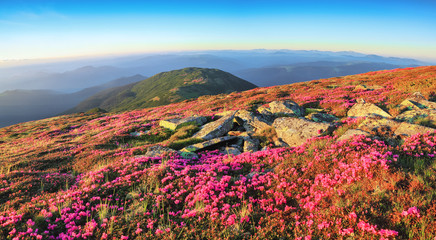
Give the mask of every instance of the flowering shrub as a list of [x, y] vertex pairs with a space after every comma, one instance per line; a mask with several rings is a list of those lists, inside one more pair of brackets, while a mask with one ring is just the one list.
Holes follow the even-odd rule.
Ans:
[[[253, 107], [245, 103], [262, 99], [267, 103], [279, 96], [284, 99], [292, 99], [302, 105], [327, 108], [333, 113], [343, 114], [359, 97], [371, 102], [382, 102], [384, 106], [394, 106], [417, 88], [409, 88], [412, 81], [424, 95], [435, 89], [434, 82], [426, 80], [435, 78], [436, 66], [389, 71], [384, 71], [285, 86], [262, 88], [226, 95], [210, 96], [165, 106], [115, 114], [76, 114], [21, 124], [0, 129], [0, 239], [250, 239], [434, 239], [436, 235], [436, 198], [436, 137], [435, 133], [420, 134], [407, 138], [397, 146], [392, 146], [383, 141], [360, 136], [338, 143], [333, 135], [315, 138], [298, 147], [270, 149], [236, 156], [220, 154], [216, 151], [200, 153], [198, 158], [184, 159], [175, 153], [151, 158], [136, 156], [145, 152], [148, 147], [176, 140], [174, 133], [159, 127], [158, 120], [195, 115], [211, 116], [218, 111]], [[336, 132], [342, 132], [359, 124], [363, 119], [342, 119], [342, 126]], [[357, 84], [378, 85], [383, 87], [372, 91], [353, 88]], [[181, 134], [178, 140], [189, 137], [191, 133]]]

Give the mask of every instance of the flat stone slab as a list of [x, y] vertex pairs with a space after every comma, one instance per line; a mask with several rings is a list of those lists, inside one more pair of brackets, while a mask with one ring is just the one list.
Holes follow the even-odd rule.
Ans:
[[205, 117], [197, 116], [191, 116], [193, 117], [189, 117], [180, 119], [180, 118], [165, 120], [161, 120], [159, 123], [160, 126], [173, 130], [182, 125], [182, 124], [195, 123], [198, 125], [202, 125], [207, 121]]
[[403, 137], [407, 137], [415, 135], [419, 133], [422, 134], [424, 134], [428, 132], [434, 132], [436, 129], [419, 125], [402, 122], [399, 126], [395, 131], [394, 134]]
[[184, 152], [197, 152], [207, 150], [211, 150], [215, 148], [217, 148], [225, 143], [238, 139], [238, 137], [232, 136], [223, 136], [225, 137], [221, 137], [209, 140], [204, 142], [191, 145], [184, 148], [179, 151]]
[[213, 122], [211, 122], [203, 126], [201, 130], [194, 135], [193, 138], [200, 138], [206, 140], [208, 140], [220, 137], [225, 135], [226, 134], [232, 129], [233, 125], [233, 120], [236, 113], [236, 110], [233, 114], [225, 116]]
[[304, 143], [307, 139], [319, 136], [323, 133], [332, 129], [333, 125], [326, 123], [318, 123], [310, 121], [304, 119], [288, 117], [283, 117], [275, 120], [273, 124], [279, 138], [280, 138], [291, 147], [298, 146]]
[[347, 140], [353, 137], [358, 135], [371, 136], [371, 134], [365, 131], [358, 129], [348, 129], [342, 136], [337, 139], [337, 141], [342, 141]]

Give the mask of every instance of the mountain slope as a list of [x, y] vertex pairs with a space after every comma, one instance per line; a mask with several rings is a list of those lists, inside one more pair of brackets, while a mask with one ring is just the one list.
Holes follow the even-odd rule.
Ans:
[[[207, 96], [163, 106], [119, 113], [73, 114], [0, 128], [0, 239], [197, 239], [436, 239], [436, 131], [428, 131], [414, 135], [399, 136], [396, 132], [402, 127], [389, 128], [383, 124], [395, 124], [436, 129], [436, 66], [389, 70], [251, 90], [223, 95]], [[234, 116], [233, 111], [222, 118], [223, 112], [238, 110], [236, 121], [226, 121], [234, 126], [225, 138], [236, 141], [214, 151], [197, 152], [197, 157], [190, 157], [174, 150], [174, 140], [184, 144], [200, 140], [190, 138], [199, 128], [195, 125], [185, 125], [174, 131], [161, 127], [160, 120], [189, 117], [195, 112], [213, 125]], [[289, 147], [274, 139], [275, 130], [282, 128], [275, 124], [278, 119], [320, 126], [331, 125], [336, 129], [332, 132], [300, 125], [300, 129], [290, 129], [289, 135], [312, 128], [315, 137], [296, 147]], [[305, 110], [299, 117], [284, 117], [261, 108], [273, 110], [271, 102], [291, 100]], [[357, 105], [374, 104], [391, 114], [392, 118], [370, 115], [363, 118], [347, 118], [347, 113]], [[266, 116], [275, 119], [271, 127], [259, 132], [251, 133], [245, 123], [253, 123]], [[269, 147], [236, 155], [234, 149], [248, 142], [252, 138]], [[347, 131], [372, 126], [376, 130], [340, 141]], [[335, 119], [320, 123], [309, 117], [322, 112], [337, 115]], [[418, 112], [432, 114], [426, 117], [420, 114], [412, 121], [398, 122], [401, 114]], [[417, 97], [411, 101], [403, 101], [410, 97]], [[204, 147], [216, 147], [204, 143]]]
[[211, 95], [236, 91], [241, 91], [255, 88], [256, 86], [248, 82], [223, 71], [217, 69], [195, 68], [184, 68], [184, 69], [161, 73], [137, 83], [110, 89], [101, 92], [87, 99], [68, 112], [79, 112], [88, 110], [97, 107], [111, 111], [118, 111], [135, 109], [158, 106], [206, 95]]

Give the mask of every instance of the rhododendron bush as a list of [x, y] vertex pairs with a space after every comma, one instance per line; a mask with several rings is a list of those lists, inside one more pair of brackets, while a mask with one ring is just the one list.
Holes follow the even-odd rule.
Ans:
[[[412, 150], [422, 158], [433, 163], [436, 152], [436, 135], [430, 134], [412, 138], [400, 149], [392, 149], [383, 142], [359, 136], [351, 140], [337, 143], [330, 137], [315, 139], [300, 147], [287, 149], [282, 148], [242, 154], [237, 156], [224, 155], [213, 152], [204, 153], [197, 159], [184, 159], [177, 155], [169, 155], [151, 158], [141, 157], [129, 157], [117, 162], [77, 176], [69, 188], [52, 193], [41, 190], [43, 194], [33, 197], [28, 203], [16, 208], [6, 208], [0, 217], [1, 235], [10, 238], [62, 239], [95, 238], [119, 239], [123, 236], [127, 239], [159, 237], [164, 239], [197, 237], [202, 238], [325, 238], [334, 239], [351, 236], [361, 239], [423, 238], [428, 239], [436, 234], [436, 225], [434, 220], [435, 200], [431, 197], [434, 192], [434, 183], [423, 182], [415, 175], [402, 172], [401, 159], [409, 157], [414, 145], [426, 151]], [[63, 184], [68, 183], [71, 176], [55, 174], [43, 176], [52, 183], [58, 179]], [[421, 198], [416, 198], [416, 189], [420, 189]]]
[[[143, 157], [148, 147], [165, 144], [174, 132], [158, 126], [159, 120], [198, 114], [212, 118], [214, 113], [234, 109], [249, 109], [276, 99], [291, 99], [307, 107], [321, 107], [337, 115], [345, 112], [360, 98], [377, 103], [389, 110], [413, 92], [419, 90], [427, 97], [433, 96], [436, 72], [435, 66], [372, 73], [309, 82], [277, 87], [261, 88], [239, 93], [206, 97], [160, 107], [114, 114], [76, 114], [11, 126], [0, 130], [0, 239], [436, 239], [436, 133], [420, 134], [392, 142], [379, 138], [359, 136], [340, 142], [335, 134], [310, 139], [302, 146], [290, 148], [269, 148], [254, 153], [246, 152], [236, 156], [215, 151], [205, 151], [191, 159], [186, 159], [174, 152], [168, 152], [156, 157]], [[359, 124], [361, 119], [343, 118], [340, 122], [342, 130]], [[369, 84], [385, 86], [371, 92], [354, 87], [358, 84]], [[410, 81], [403, 80], [415, 78], [413, 87]]]

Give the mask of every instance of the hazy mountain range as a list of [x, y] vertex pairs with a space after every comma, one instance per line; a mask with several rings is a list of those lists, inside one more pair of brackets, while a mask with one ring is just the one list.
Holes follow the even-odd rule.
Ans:
[[139, 74], [135, 76], [117, 79], [104, 84], [84, 89], [74, 93], [61, 93], [51, 90], [9, 90], [0, 94], [0, 122], [0, 127], [6, 126], [20, 122], [35, 120], [54, 116], [67, 110], [75, 106], [85, 99], [105, 89], [111, 88], [139, 81], [147, 78]]
[[[218, 68], [260, 86], [270, 86], [330, 77], [354, 74], [377, 70], [424, 65], [429, 64], [413, 59], [384, 57], [373, 55], [367, 55], [354, 52], [300, 51], [288, 50], [260, 50], [235, 51], [237, 50], [218, 51], [184, 52], [167, 54], [143, 55], [134, 55], [118, 57], [102, 57], [98, 58], [37, 62], [19, 61], [7, 66], [3, 63], [0, 67], [0, 127], [20, 122], [53, 116], [73, 107], [83, 100], [102, 90], [112, 87], [125, 85], [142, 80], [158, 73], [187, 67]], [[115, 86], [110, 82], [117, 78]]]

